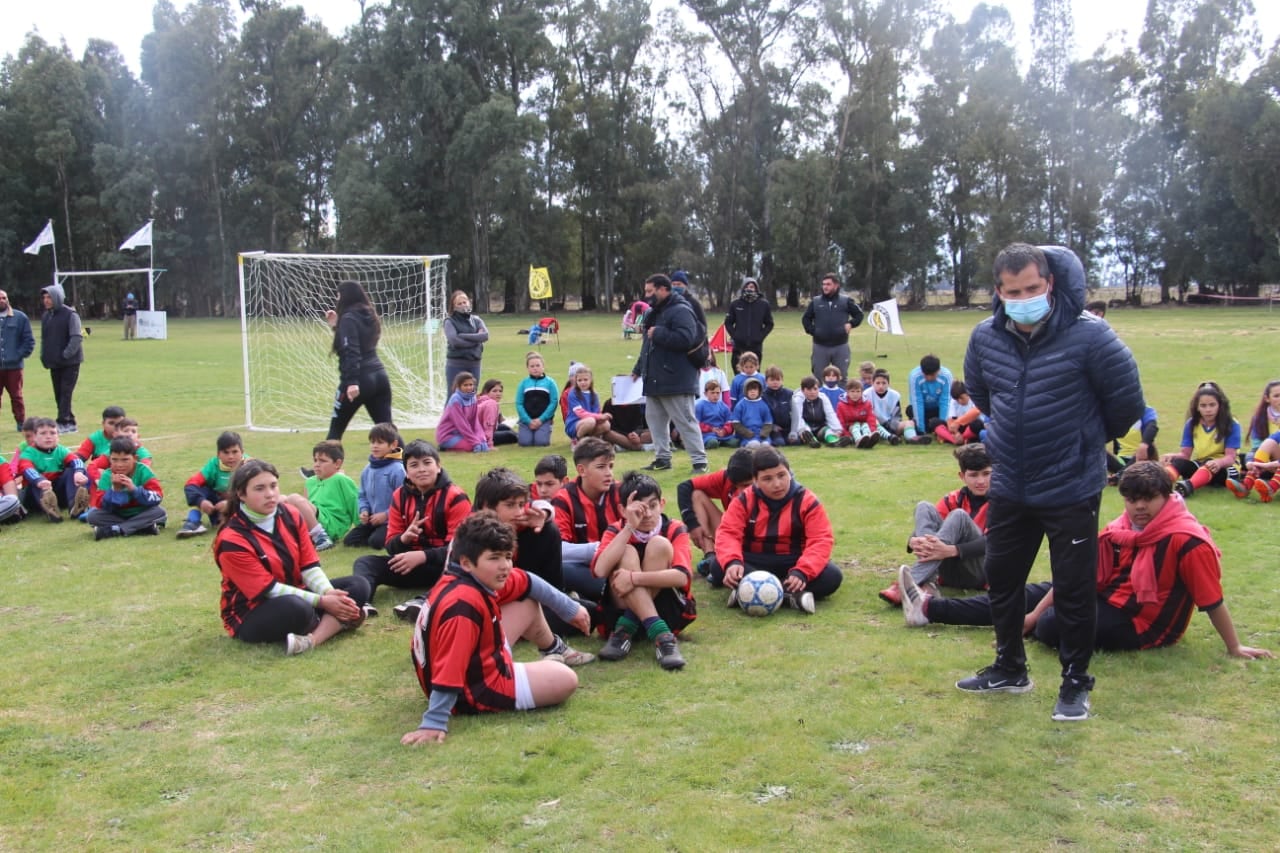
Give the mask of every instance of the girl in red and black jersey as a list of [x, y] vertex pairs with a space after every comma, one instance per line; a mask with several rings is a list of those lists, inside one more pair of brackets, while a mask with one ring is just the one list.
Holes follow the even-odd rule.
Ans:
[[736, 603], [736, 587], [745, 573], [757, 570], [769, 571], [782, 581], [788, 605], [807, 613], [815, 613], [815, 599], [825, 598], [837, 590], [843, 579], [841, 571], [831, 559], [835, 542], [830, 521], [821, 503], [813, 493], [795, 482], [785, 456], [774, 447], [756, 448], [753, 458], [754, 482], [731, 501], [722, 518], [715, 540], [715, 557], [709, 567], [708, 581], [714, 586], [729, 586], [733, 591], [729, 600], [730, 607]]
[[231, 479], [226, 516], [214, 542], [214, 556], [222, 574], [221, 613], [224, 627], [231, 636], [247, 642], [284, 642], [287, 655], [302, 654], [345, 629], [358, 627], [364, 620], [364, 607], [369, 601], [369, 584], [361, 577], [344, 577], [330, 581], [322, 569], [315, 548], [298, 511], [280, 500], [277, 469], [269, 463], [255, 459], [242, 463]]

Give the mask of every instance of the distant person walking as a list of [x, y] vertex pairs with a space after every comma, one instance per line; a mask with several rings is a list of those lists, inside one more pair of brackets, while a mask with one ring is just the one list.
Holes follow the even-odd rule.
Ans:
[[35, 342], [29, 319], [25, 313], [11, 307], [6, 291], [0, 290], [0, 389], [9, 394], [11, 412], [20, 432], [26, 416], [23, 395], [23, 380], [24, 360], [34, 352]]
[[814, 377], [821, 377], [827, 365], [834, 365], [841, 371], [841, 380], [847, 380], [851, 356], [849, 344], [849, 334], [863, 321], [863, 312], [852, 298], [840, 293], [841, 282], [835, 273], [827, 273], [821, 281], [821, 292], [811, 300], [802, 317], [804, 331], [812, 337], [811, 370]]
[[129, 292], [126, 296], [122, 304], [122, 312], [124, 324], [124, 340], [136, 339], [137, 335], [137, 315], [139, 307], [139, 302], [133, 293]]
[[380, 319], [363, 286], [356, 281], [346, 281], [339, 284], [337, 307], [326, 312], [326, 321], [334, 330], [332, 350], [339, 360], [340, 375], [327, 440], [340, 441], [351, 419], [363, 405], [373, 423], [390, 423], [392, 419], [392, 392], [389, 377], [376, 351], [381, 331]]
[[488, 341], [490, 334], [483, 320], [472, 314], [472, 307], [469, 297], [460, 289], [451, 294], [449, 308], [450, 312], [443, 324], [447, 343], [445, 369], [446, 373], [446, 386], [452, 388], [456, 376], [463, 372], [471, 373], [478, 383], [481, 378], [481, 365], [484, 343]]
[[83, 361], [83, 332], [80, 318], [74, 309], [66, 305], [63, 288], [59, 285], [52, 285], [41, 290], [45, 311], [42, 317], [41, 362], [50, 373], [57, 410], [56, 419], [59, 433], [73, 433], [77, 431], [77, 423], [72, 407], [72, 397], [77, 384], [80, 366]]

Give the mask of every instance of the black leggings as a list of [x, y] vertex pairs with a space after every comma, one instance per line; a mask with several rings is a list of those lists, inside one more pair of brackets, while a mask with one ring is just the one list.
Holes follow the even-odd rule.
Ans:
[[[307, 634], [314, 630], [320, 619], [320, 612], [306, 600], [293, 594], [279, 597], [265, 599], [245, 616], [235, 635], [236, 639], [252, 643], [280, 642], [285, 640], [287, 634]], [[347, 576], [331, 580], [332, 585], [337, 589], [346, 591], [356, 603], [362, 607], [370, 602], [370, 588], [367, 579], [354, 576]]]
[[359, 380], [359, 394], [353, 402], [346, 397], [346, 387], [341, 386], [337, 389], [327, 440], [341, 440], [349, 423], [362, 405], [374, 423], [392, 423], [392, 393], [389, 378], [385, 370], [380, 368], [375, 371], [361, 376]]

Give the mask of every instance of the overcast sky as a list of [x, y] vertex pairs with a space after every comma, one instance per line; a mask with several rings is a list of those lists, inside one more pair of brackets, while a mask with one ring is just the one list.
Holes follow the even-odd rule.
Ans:
[[[13, 11], [11, 2], [0, 32], [0, 55], [15, 54], [29, 32], [36, 29], [46, 41], [56, 44], [64, 39], [75, 57], [80, 56], [89, 38], [98, 37], [114, 43], [134, 70], [138, 72], [141, 40], [152, 29], [151, 14], [155, 0], [38, 0], [22, 3], [22, 11]], [[1085, 57], [1109, 40], [1112, 47], [1135, 44], [1141, 30], [1147, 0], [1073, 0], [1076, 19], [1075, 33], [1078, 56]], [[339, 34], [358, 19], [360, 6], [357, 0], [302, 0], [301, 4], [310, 16], [320, 18], [331, 32]], [[1262, 32], [1264, 47], [1273, 44], [1280, 35], [1280, 3], [1275, 0], [1255, 0], [1256, 19]], [[1005, 0], [1017, 27], [1029, 32], [1034, 0]], [[974, 0], [941, 0], [956, 18], [965, 18], [975, 4]], [[184, 0], [175, 0], [175, 6], [184, 7]]]

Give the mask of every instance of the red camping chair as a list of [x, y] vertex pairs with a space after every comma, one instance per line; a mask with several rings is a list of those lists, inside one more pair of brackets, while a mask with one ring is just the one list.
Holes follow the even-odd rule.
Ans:
[[549, 339], [553, 339], [558, 350], [560, 349], [559, 336], [560, 325], [557, 319], [553, 317], [543, 317], [530, 329], [529, 344], [533, 346], [540, 345]]
[[650, 307], [646, 302], [637, 300], [625, 312], [622, 321], [622, 336], [625, 341], [635, 335], [641, 334], [645, 317]]

